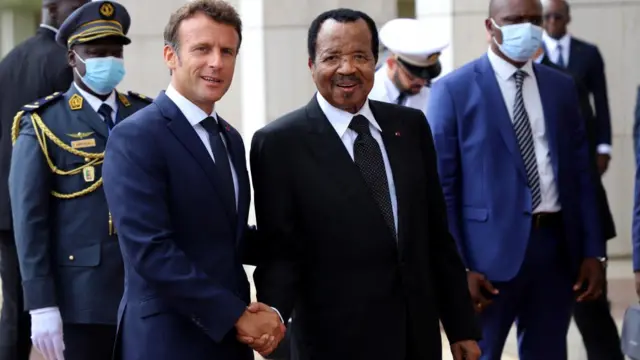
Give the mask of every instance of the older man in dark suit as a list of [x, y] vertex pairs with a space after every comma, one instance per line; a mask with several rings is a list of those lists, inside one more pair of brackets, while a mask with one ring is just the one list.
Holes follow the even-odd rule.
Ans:
[[295, 307], [296, 332], [309, 359], [392, 359], [396, 360], [441, 359], [440, 319], [451, 343], [455, 360], [479, 358], [478, 331], [466, 281], [466, 274], [454, 242], [447, 228], [445, 205], [437, 173], [436, 156], [428, 124], [422, 111], [366, 99], [373, 85], [378, 45], [377, 29], [372, 19], [362, 12], [338, 8], [319, 15], [311, 24], [308, 35], [309, 67], [318, 90], [307, 105], [274, 121], [256, 133], [252, 142], [250, 159], [254, 185], [258, 227], [263, 234], [269, 253], [258, 265], [254, 276], [259, 300], [276, 307], [286, 319]]

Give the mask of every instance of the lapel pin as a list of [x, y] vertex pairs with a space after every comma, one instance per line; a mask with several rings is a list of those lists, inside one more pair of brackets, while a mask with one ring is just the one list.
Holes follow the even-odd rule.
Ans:
[[394, 135], [397, 137], [400, 137], [401, 135], [402, 134], [398, 131], [397, 133], [396, 131]]
[[225, 129], [228, 133], [230, 131], [230, 127], [227, 123], [225, 126]]

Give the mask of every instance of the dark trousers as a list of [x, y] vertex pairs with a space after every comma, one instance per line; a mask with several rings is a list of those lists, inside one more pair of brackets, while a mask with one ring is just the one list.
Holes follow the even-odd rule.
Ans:
[[574, 319], [580, 331], [587, 352], [588, 360], [625, 360], [621, 350], [621, 342], [615, 322], [611, 315], [610, 306], [607, 295], [607, 285], [606, 281], [603, 293], [598, 299], [589, 302], [577, 303], [574, 309]]
[[64, 324], [63, 328], [65, 348], [64, 355], [66, 360], [111, 360], [116, 337], [116, 325], [71, 324]]
[[505, 341], [514, 321], [517, 325], [520, 360], [567, 360], [567, 348], [566, 337], [570, 322], [574, 300], [572, 289], [572, 278], [567, 259], [566, 251], [559, 246], [564, 240], [561, 227], [557, 225], [532, 230], [524, 261], [518, 274], [510, 281], [493, 283], [500, 293], [493, 297], [493, 302], [479, 315], [482, 326], [482, 339], [479, 344], [482, 352], [481, 360], [501, 360]]
[[0, 360], [28, 360], [31, 349], [30, 328], [30, 315], [24, 311], [23, 293], [20, 273], [14, 237], [12, 231], [1, 230], [0, 233], [0, 275], [2, 282], [2, 294], [3, 300], [0, 318]]

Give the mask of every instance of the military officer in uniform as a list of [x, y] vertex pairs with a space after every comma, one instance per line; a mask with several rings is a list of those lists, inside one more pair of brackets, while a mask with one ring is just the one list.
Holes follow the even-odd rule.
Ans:
[[376, 71], [375, 76], [374, 86], [369, 96], [370, 99], [407, 106], [423, 111], [426, 115], [427, 102], [431, 83], [441, 72], [441, 65], [439, 59], [440, 53], [449, 45], [431, 42], [427, 39], [434, 37], [429, 32], [423, 21], [415, 19], [403, 19], [393, 19], [382, 27], [379, 34], [380, 41], [389, 53], [389, 55], [383, 65]]
[[31, 336], [34, 347], [48, 360], [93, 360], [110, 359], [115, 338], [117, 310], [123, 291], [123, 265], [117, 237], [102, 187], [102, 165], [105, 147], [110, 130], [125, 118], [149, 104], [151, 100], [135, 93], [121, 93], [115, 90], [125, 74], [123, 62], [123, 46], [131, 42], [126, 36], [130, 25], [130, 17], [126, 9], [116, 2], [96, 1], [86, 4], [74, 12], [61, 26], [56, 41], [68, 49], [68, 61], [74, 72], [74, 80], [67, 93], [56, 93], [25, 106], [16, 116], [12, 130], [14, 144], [9, 180], [14, 227], [26, 309], [30, 312], [32, 323]]

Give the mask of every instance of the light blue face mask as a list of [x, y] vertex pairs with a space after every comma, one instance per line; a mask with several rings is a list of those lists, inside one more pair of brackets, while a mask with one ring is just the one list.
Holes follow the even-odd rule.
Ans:
[[123, 59], [114, 57], [89, 58], [85, 62], [78, 54], [74, 52], [78, 60], [85, 64], [85, 75], [83, 76], [78, 72], [77, 68], [74, 69], [85, 85], [91, 90], [97, 94], [102, 95], [106, 95], [112, 92], [124, 77], [125, 71]]
[[541, 27], [528, 23], [523, 23], [499, 26], [491, 19], [493, 26], [497, 29], [501, 30], [502, 36], [502, 44], [498, 44], [497, 40], [493, 36], [493, 40], [499, 48], [503, 54], [512, 60], [518, 62], [525, 62], [531, 58], [541, 46], [542, 42], [542, 35], [543, 31]]

